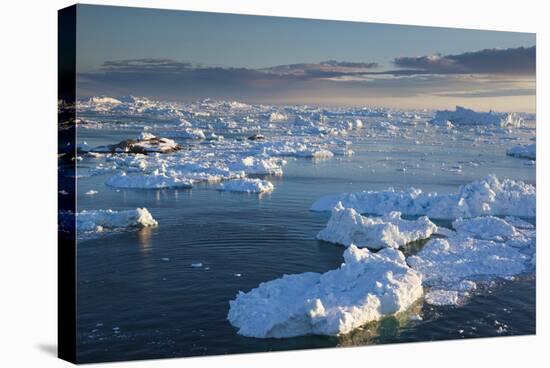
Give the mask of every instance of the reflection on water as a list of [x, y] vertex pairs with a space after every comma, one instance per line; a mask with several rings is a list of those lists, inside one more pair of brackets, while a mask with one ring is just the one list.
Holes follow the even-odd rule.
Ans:
[[141, 248], [142, 253], [146, 254], [150, 252], [152, 247], [151, 237], [155, 229], [151, 227], [144, 227], [137, 231], [137, 233], [139, 244]]
[[395, 315], [383, 318], [379, 321], [372, 322], [347, 334], [338, 336], [338, 346], [356, 346], [373, 344], [380, 340], [386, 339], [393, 340], [397, 339], [403, 327], [407, 326], [411, 321], [411, 317], [420, 315], [422, 309], [423, 301], [418, 301], [405, 311], [398, 313]]

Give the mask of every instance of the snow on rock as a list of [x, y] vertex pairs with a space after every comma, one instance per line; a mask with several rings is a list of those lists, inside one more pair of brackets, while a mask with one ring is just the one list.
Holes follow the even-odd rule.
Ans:
[[516, 157], [519, 158], [526, 158], [534, 160], [536, 159], [536, 144], [532, 144], [528, 145], [521, 145], [515, 146], [507, 150], [506, 154], [510, 156]]
[[354, 244], [359, 247], [367, 247], [373, 249], [379, 249], [387, 247], [398, 248], [416, 240], [425, 239], [429, 237], [437, 230], [437, 226], [424, 216], [414, 221], [410, 221], [401, 219], [401, 213], [397, 212], [391, 212], [381, 217], [365, 217], [356, 212], [353, 208], [344, 208], [340, 201], [332, 211], [332, 215], [325, 228], [316, 235], [318, 239], [347, 246]]
[[411, 188], [405, 191], [397, 191], [392, 188], [385, 191], [366, 191], [325, 196], [314, 203], [311, 207], [311, 211], [329, 211], [340, 201], [345, 208], [352, 208], [361, 213], [376, 214], [381, 215], [391, 211], [398, 211], [405, 215], [426, 215], [431, 218], [448, 219], [475, 217], [485, 215], [535, 217], [536, 213], [536, 204], [535, 187], [522, 181], [516, 181], [508, 179], [499, 180], [496, 176], [490, 175], [485, 178], [460, 187], [457, 193], [449, 194], [425, 193], [419, 189]]
[[236, 179], [227, 181], [220, 184], [220, 190], [238, 192], [257, 193], [272, 192], [274, 189], [274, 185], [270, 182], [266, 180], [245, 178], [243, 179]]
[[191, 180], [174, 178], [163, 173], [155, 172], [151, 174], [145, 174], [127, 175], [124, 171], [120, 174], [114, 175], [108, 178], [105, 183], [106, 185], [117, 188], [134, 189], [151, 189], [174, 188], [191, 188], [193, 184]]
[[519, 116], [514, 113], [498, 113], [493, 111], [487, 112], [479, 112], [459, 106], [456, 106], [456, 111], [448, 110], [443, 110], [437, 111], [435, 116], [432, 122], [436, 124], [446, 124], [450, 122], [454, 125], [494, 125], [502, 127], [522, 127], [523, 121]]
[[322, 274], [309, 272], [295, 275], [286, 275], [281, 278], [263, 283], [247, 293], [240, 292], [230, 304], [228, 319], [232, 325], [238, 328], [238, 333], [245, 336], [261, 338], [281, 338], [312, 334], [329, 335], [345, 334], [369, 322], [378, 320], [382, 317], [407, 310], [423, 293], [420, 274], [406, 265], [404, 255], [399, 251], [388, 247], [374, 254], [367, 249], [360, 249], [352, 245], [344, 253], [344, 262], [340, 268]]
[[182, 147], [173, 140], [166, 138], [157, 137], [150, 133], [142, 132], [138, 140], [131, 139], [122, 141], [117, 144], [97, 147], [90, 151], [95, 152], [104, 153], [102, 152], [119, 153], [147, 154], [149, 153], [172, 153], [180, 150]]
[[149, 211], [145, 208], [139, 208], [132, 210], [114, 211], [110, 209], [106, 210], [85, 210], [76, 214], [76, 224], [79, 231], [92, 232], [90, 231], [100, 232], [104, 229], [124, 228], [133, 227], [150, 227], [157, 226], [158, 224]]

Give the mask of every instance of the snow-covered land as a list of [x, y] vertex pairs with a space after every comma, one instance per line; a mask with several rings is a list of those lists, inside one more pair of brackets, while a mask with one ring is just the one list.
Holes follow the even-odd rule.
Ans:
[[150, 227], [157, 226], [158, 224], [149, 211], [145, 208], [138, 208], [134, 210], [115, 211], [111, 210], [85, 210], [76, 214], [76, 225], [78, 231], [91, 232], [100, 232], [106, 229], [110, 229], [134, 227]]
[[318, 239], [347, 246], [354, 245], [360, 247], [367, 247], [373, 249], [379, 249], [387, 247], [397, 248], [405, 245], [411, 242], [428, 238], [437, 230], [437, 226], [424, 216], [417, 220], [411, 221], [401, 219], [401, 213], [397, 212], [391, 212], [380, 217], [365, 217], [356, 212], [353, 208], [344, 208], [341, 202], [338, 203], [332, 211], [331, 217], [325, 228], [316, 235]]
[[520, 158], [527, 158], [529, 159], [536, 160], [536, 144], [532, 144], [528, 145], [521, 145], [515, 146], [507, 150], [507, 155]]
[[257, 193], [272, 192], [274, 189], [274, 185], [270, 182], [266, 180], [245, 178], [243, 179], [235, 179], [221, 183], [220, 186], [220, 190], [238, 192]]
[[535, 187], [524, 182], [507, 179], [498, 179], [495, 175], [490, 175], [485, 178], [460, 187], [457, 193], [449, 194], [426, 193], [419, 189], [411, 188], [405, 191], [397, 191], [392, 188], [385, 191], [366, 191], [326, 196], [315, 202], [311, 207], [311, 211], [330, 211], [340, 201], [345, 208], [354, 208], [358, 213], [382, 215], [392, 211], [398, 211], [405, 215], [425, 215], [431, 218], [442, 219], [451, 219], [473, 217], [485, 215], [535, 217], [536, 213], [536, 198]]
[[423, 294], [420, 275], [406, 264], [404, 255], [398, 250], [387, 248], [376, 253], [350, 245], [344, 253], [344, 262], [340, 268], [321, 274], [312, 272], [295, 275], [286, 275], [279, 279], [264, 283], [247, 293], [239, 293], [235, 300], [230, 301], [230, 308], [228, 318], [231, 324], [238, 328], [238, 333], [245, 336], [264, 338], [279, 338], [312, 334], [333, 335], [344, 334], [369, 322], [378, 320], [382, 317], [405, 311]]
[[447, 124], [448, 121], [453, 125], [496, 125], [502, 127], [506, 127], [510, 126], [515, 127], [520, 127], [524, 121], [520, 117], [513, 113], [499, 113], [491, 111], [489, 112], [479, 112], [459, 106], [456, 106], [456, 111], [448, 110], [443, 110], [437, 111], [432, 122], [436, 124]]

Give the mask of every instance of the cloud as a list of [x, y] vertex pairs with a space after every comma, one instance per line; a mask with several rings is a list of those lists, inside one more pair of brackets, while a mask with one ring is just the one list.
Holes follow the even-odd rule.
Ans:
[[452, 98], [494, 98], [502, 96], [534, 96], [535, 47], [525, 48], [521, 47], [513, 49], [494, 49], [442, 56], [401, 57], [394, 59], [395, 69], [383, 70], [376, 62], [361, 62], [328, 60], [315, 63], [296, 63], [256, 69], [246, 68], [212, 67], [164, 58], [147, 58], [105, 61], [98, 70], [91, 72], [82, 72], [78, 74], [79, 93], [82, 97], [99, 94], [127, 95], [132, 94], [165, 99], [194, 99], [207, 97], [223, 99], [236, 99], [253, 102], [294, 101], [331, 101], [355, 101], [359, 98], [403, 98], [425, 96]]
[[180, 62], [169, 59], [157, 58], [141, 58], [139, 59], [131, 59], [111, 61], [105, 61], [102, 65], [101, 69], [104, 71], [115, 72], [127, 72], [131, 73], [146, 72], [171, 72], [175, 73], [179, 72], [188, 71], [193, 68], [192, 64], [187, 62]]
[[524, 47], [501, 49], [486, 49], [479, 51], [444, 56], [438, 55], [434, 55], [415, 57], [403, 57], [395, 58], [393, 62], [397, 67], [405, 69], [400, 70], [388, 71], [387, 73], [404, 75], [409, 74], [496, 74], [519, 75], [534, 75], [536, 68], [536, 48], [533, 46], [528, 48]]

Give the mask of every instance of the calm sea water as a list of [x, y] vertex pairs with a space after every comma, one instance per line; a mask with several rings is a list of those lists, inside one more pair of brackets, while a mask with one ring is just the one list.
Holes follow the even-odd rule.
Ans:
[[[423, 317], [423, 321], [410, 321], [406, 318], [389, 318], [343, 337], [309, 336], [285, 339], [257, 339], [240, 336], [226, 319], [230, 301], [239, 290], [248, 291], [260, 283], [288, 274], [310, 271], [322, 272], [339, 267], [344, 248], [316, 240], [315, 235], [326, 223], [330, 214], [309, 212], [310, 205], [322, 195], [357, 190], [416, 187], [431, 191], [452, 192], [460, 185], [480, 178], [490, 173], [535, 183], [535, 169], [519, 159], [506, 157], [500, 145], [482, 145], [475, 149], [460, 143], [418, 145], [381, 139], [369, 141], [354, 147], [356, 155], [325, 160], [290, 159], [283, 177], [270, 177], [276, 188], [272, 194], [259, 196], [215, 191], [215, 185], [201, 184], [190, 190], [113, 190], [104, 185], [105, 175], [78, 179], [78, 209], [124, 209], [147, 207], [159, 223], [159, 227], [115, 233], [93, 239], [79, 241], [77, 252], [78, 278], [78, 362], [91, 362], [268, 351], [510, 335], [535, 334], [535, 278], [528, 275], [515, 281], [498, 281], [494, 287], [472, 298], [467, 305], [459, 307], [436, 307], [419, 304], [415, 308]], [[92, 145], [114, 142], [135, 136], [137, 132], [79, 130], [79, 138]], [[441, 171], [441, 163], [451, 164], [474, 161], [480, 166], [465, 166], [462, 173]], [[85, 196], [85, 192], [92, 189], [100, 191], [94, 196]], [[190, 265], [201, 262], [204, 267], [196, 268]], [[407, 166], [405, 173], [397, 170]]]

